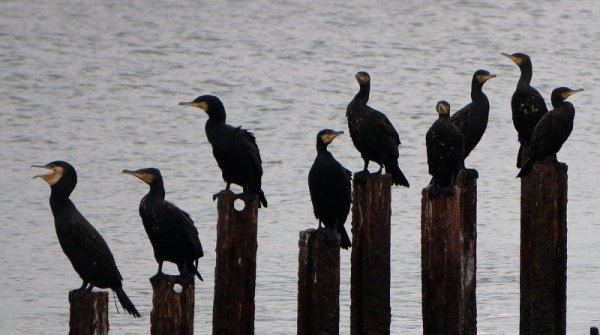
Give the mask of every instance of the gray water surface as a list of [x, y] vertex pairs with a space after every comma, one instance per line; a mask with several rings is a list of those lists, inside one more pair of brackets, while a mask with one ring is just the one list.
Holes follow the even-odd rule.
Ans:
[[[48, 202], [49, 189], [28, 166], [58, 159], [70, 161], [78, 171], [79, 183], [71, 199], [108, 242], [124, 277], [124, 289], [144, 316], [138, 321], [110, 305], [111, 334], [148, 334], [152, 292], [148, 279], [157, 268], [136, 208], [147, 186], [119, 171], [153, 166], [162, 170], [168, 199], [192, 214], [206, 252], [199, 265], [206, 281], [196, 285], [195, 333], [211, 334], [216, 211], [211, 195], [225, 187], [203, 131], [206, 116], [202, 111], [176, 105], [205, 93], [217, 94], [225, 103], [229, 124], [245, 126], [255, 133], [263, 159], [263, 185], [270, 207], [259, 211], [256, 305], [256, 334], [296, 334], [297, 248], [298, 231], [315, 227], [306, 179], [315, 154], [315, 135], [322, 127], [346, 130], [329, 148], [339, 161], [355, 172], [363, 165], [347, 134], [345, 107], [359, 88], [353, 76], [360, 69], [372, 74], [371, 105], [386, 113], [401, 135], [400, 164], [412, 188], [392, 188], [392, 334], [421, 334], [420, 191], [429, 182], [423, 136], [436, 117], [435, 103], [445, 98], [455, 111], [468, 103], [472, 72], [482, 67], [499, 76], [484, 85], [491, 104], [488, 130], [466, 164], [479, 170], [477, 290], [479, 334], [516, 334], [519, 320], [519, 186], [515, 161], [518, 145], [510, 114], [510, 99], [519, 76], [518, 68], [500, 52], [526, 52], [534, 59], [533, 83], [548, 101], [551, 90], [561, 85], [587, 90], [570, 98], [577, 108], [574, 130], [558, 157], [569, 164], [568, 245], [568, 334], [582, 334], [600, 323], [600, 264], [598, 248], [599, 145], [598, 110], [600, 54], [600, 4], [596, 1], [411, 1], [376, 3], [352, 0], [336, 1], [28, 1], [0, 1], [0, 162], [0, 265], [0, 334], [65, 334], [68, 328], [68, 291], [82, 284], [58, 245]], [[349, 252], [342, 251], [341, 288], [341, 333], [349, 333]]]

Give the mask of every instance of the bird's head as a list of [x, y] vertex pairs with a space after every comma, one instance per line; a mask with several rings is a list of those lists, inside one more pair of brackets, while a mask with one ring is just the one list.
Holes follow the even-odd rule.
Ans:
[[220, 99], [213, 95], [202, 95], [197, 97], [197, 98], [190, 102], [179, 102], [179, 105], [196, 107], [203, 110], [211, 117], [221, 118], [225, 119], [225, 113], [224, 106]]
[[473, 81], [478, 83], [481, 85], [482, 85], [487, 81], [492, 78], [494, 78], [497, 76], [494, 74], [490, 74], [490, 72], [483, 70], [480, 69], [475, 72], [473, 76]]
[[122, 173], [134, 176], [138, 178], [147, 184], [150, 185], [154, 184], [155, 182], [162, 181], [162, 177], [160, 171], [155, 168], [142, 168], [144, 169], [133, 170], [135, 171], [124, 169]]
[[523, 53], [515, 53], [511, 54], [505, 53], [500, 54], [511, 59], [514, 63], [520, 67], [523, 65], [530, 64], [531, 60], [529, 56]]
[[364, 71], [360, 71], [356, 73], [355, 77], [360, 86], [366, 85], [370, 83], [370, 77], [368, 73]]
[[57, 160], [44, 165], [32, 165], [32, 167], [49, 169], [47, 173], [37, 175], [32, 178], [42, 178], [53, 189], [65, 194], [68, 197], [75, 187], [77, 180], [77, 174], [72, 165], [64, 161]]
[[317, 141], [318, 145], [320, 143], [326, 146], [332, 142], [336, 137], [344, 133], [342, 132], [344, 131], [337, 131], [330, 129], [322, 129], [317, 135]]
[[446, 101], [442, 100], [436, 103], [436, 109], [437, 113], [441, 116], [448, 116], [450, 113], [450, 104]]
[[575, 93], [583, 91], [583, 89], [571, 89], [567, 87], [558, 87], [553, 90], [551, 96], [552, 105], [555, 107], [562, 102]]

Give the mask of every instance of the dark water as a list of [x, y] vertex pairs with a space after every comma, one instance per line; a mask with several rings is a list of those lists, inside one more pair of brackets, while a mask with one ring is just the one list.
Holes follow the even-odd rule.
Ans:
[[[1, 141], [0, 248], [0, 334], [60, 334], [68, 331], [67, 292], [81, 284], [57, 243], [48, 202], [49, 189], [41, 180], [33, 180], [29, 166], [63, 158], [78, 169], [79, 183], [71, 198], [109, 243], [125, 279], [125, 289], [145, 317], [136, 321], [110, 307], [111, 332], [118, 334], [148, 334], [152, 290], [147, 280], [157, 269], [137, 211], [138, 202], [148, 189], [140, 182], [119, 172], [124, 168], [158, 167], [163, 171], [168, 199], [190, 212], [199, 229], [206, 254], [199, 265], [206, 281], [196, 286], [195, 333], [211, 333], [216, 206], [210, 195], [224, 187], [202, 128], [207, 117], [200, 111], [176, 105], [204, 93], [218, 94], [225, 103], [230, 124], [247, 126], [256, 134], [264, 163], [264, 186], [270, 208], [260, 210], [256, 298], [256, 334], [295, 334], [298, 231], [315, 226], [305, 179], [315, 154], [314, 137], [324, 127], [346, 130], [345, 107], [358, 89], [353, 76], [357, 70], [368, 70], [372, 78], [371, 105], [385, 112], [399, 131], [402, 140], [400, 164], [413, 187], [392, 189], [392, 333], [415, 334], [421, 333], [420, 278], [420, 191], [428, 181], [423, 135], [435, 118], [434, 103], [444, 98], [457, 110], [469, 101], [470, 77], [480, 67], [499, 75], [484, 86], [491, 103], [488, 131], [466, 163], [479, 170], [478, 235], [478, 328], [480, 334], [515, 334], [518, 328], [519, 244], [519, 183], [514, 165], [518, 146], [510, 114], [510, 99], [518, 77], [518, 68], [500, 52], [528, 52], [534, 63], [533, 83], [549, 101], [550, 90], [561, 85], [587, 90], [570, 98], [577, 108], [574, 132], [558, 157], [569, 164], [568, 334], [585, 334], [591, 325], [600, 325], [600, 262], [598, 258], [598, 148], [600, 133], [596, 120], [600, 61], [600, 3], [593, 1], [424, 1], [372, 4], [361, 1], [223, 1], [219, 2], [169, 1], [0, 1], [0, 137]], [[363, 165], [347, 134], [329, 147], [341, 163], [356, 171]], [[349, 333], [349, 252], [342, 252], [341, 333]]]

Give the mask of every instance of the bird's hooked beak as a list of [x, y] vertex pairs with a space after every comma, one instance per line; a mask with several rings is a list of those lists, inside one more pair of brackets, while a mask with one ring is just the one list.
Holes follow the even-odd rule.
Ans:
[[149, 185], [152, 181], [154, 177], [149, 173], [138, 170], [133, 171], [131, 170], [126, 169], [122, 170], [122, 173], [134, 176], [138, 178]]
[[576, 90], [571, 90], [564, 93], [564, 97], [565, 99], [578, 92], [584, 91], [584, 89], [574, 89]]
[[515, 64], [520, 65], [522, 60], [521, 59], [520, 57], [517, 57], [507, 53], [502, 53], [500, 54], [511, 59]]
[[196, 107], [205, 111], [208, 109], [208, 104], [204, 101], [200, 102], [196, 102], [192, 101], [193, 102], [179, 102], [178, 106], [179, 105], [186, 106]]
[[37, 178], [41, 178], [45, 181], [51, 186], [58, 182], [62, 176], [63, 172], [63, 168], [55, 165], [50, 165], [46, 164], [48, 165], [32, 165], [31, 168], [42, 168], [50, 170], [45, 173], [39, 174], [34, 176], [33, 179]]

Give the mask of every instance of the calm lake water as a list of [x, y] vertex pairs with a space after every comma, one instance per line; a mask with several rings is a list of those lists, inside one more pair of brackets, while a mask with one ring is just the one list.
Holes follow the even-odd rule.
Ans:
[[[256, 334], [296, 334], [297, 248], [298, 231], [315, 226], [306, 179], [315, 154], [315, 134], [324, 127], [347, 131], [329, 147], [338, 160], [354, 172], [362, 168], [362, 161], [348, 135], [344, 109], [358, 89], [354, 73], [366, 69], [372, 76], [371, 105], [386, 113], [401, 135], [400, 164], [412, 188], [392, 188], [392, 334], [421, 334], [420, 191], [428, 182], [424, 135], [436, 117], [435, 102], [445, 98], [455, 111], [469, 102], [471, 74], [480, 67], [498, 75], [483, 87], [491, 102], [488, 130], [466, 164], [479, 170], [477, 288], [479, 334], [516, 334], [519, 327], [519, 183], [515, 162], [518, 145], [511, 119], [510, 99], [519, 76], [518, 68], [500, 52], [526, 52], [533, 58], [533, 82], [549, 103], [550, 90], [561, 85], [587, 90], [570, 98], [577, 110], [575, 129], [558, 157], [569, 164], [568, 247], [568, 334], [586, 334], [592, 325], [600, 325], [600, 278], [598, 200], [600, 184], [598, 162], [600, 135], [597, 120], [600, 59], [600, 3], [596, 1], [408, 1], [373, 4], [363, 1], [125, 1], [0, 1], [0, 161], [4, 162], [0, 175], [0, 334], [66, 334], [68, 327], [68, 291], [82, 284], [58, 245], [48, 202], [49, 189], [28, 166], [58, 159], [70, 161], [78, 171], [80, 181], [71, 199], [105, 237], [124, 277], [124, 288], [144, 316], [137, 321], [110, 305], [111, 334], [148, 334], [152, 292], [148, 278], [156, 272], [156, 263], [136, 209], [148, 187], [119, 171], [152, 166], [162, 170], [168, 199], [192, 214], [206, 252], [199, 265], [206, 282], [196, 284], [195, 333], [211, 334], [216, 232], [216, 204], [210, 196], [224, 187], [203, 130], [206, 115], [201, 111], [176, 105], [206, 92], [220, 96], [226, 105], [229, 123], [246, 127], [256, 134], [264, 163], [263, 185], [270, 207], [259, 211], [256, 311]], [[341, 333], [349, 333], [349, 252], [342, 251], [341, 294]]]

